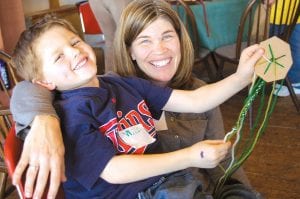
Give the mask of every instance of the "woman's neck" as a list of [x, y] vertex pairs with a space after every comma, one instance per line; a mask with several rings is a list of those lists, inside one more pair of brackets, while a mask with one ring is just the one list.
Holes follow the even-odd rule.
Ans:
[[152, 83], [158, 86], [165, 87], [167, 86], [169, 82], [164, 82], [151, 80]]

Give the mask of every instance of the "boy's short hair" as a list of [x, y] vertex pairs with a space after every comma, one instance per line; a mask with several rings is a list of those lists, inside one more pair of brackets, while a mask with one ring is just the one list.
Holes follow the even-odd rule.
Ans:
[[[41, 78], [43, 77], [42, 73], [41, 60], [37, 55], [35, 49], [35, 41], [45, 32], [55, 26], [59, 26], [65, 28], [73, 33], [78, 34], [74, 27], [66, 20], [60, 19], [53, 15], [47, 15], [45, 16], [23, 32], [20, 36], [17, 44], [12, 55], [12, 62], [14, 67], [15, 67], [18, 74], [19, 75], [26, 80], [31, 81], [34, 79]], [[47, 48], [47, 46], [44, 47]]]

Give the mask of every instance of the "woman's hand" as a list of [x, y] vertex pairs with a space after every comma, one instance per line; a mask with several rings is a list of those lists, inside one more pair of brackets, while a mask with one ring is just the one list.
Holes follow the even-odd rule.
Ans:
[[242, 82], [246, 81], [246, 84], [249, 84], [252, 80], [252, 79], [254, 72], [254, 67], [257, 61], [261, 58], [264, 53], [264, 51], [258, 44], [254, 44], [254, 45], [248, 47], [243, 50], [240, 57], [239, 62], [238, 68], [235, 74], [236, 78], [237, 78]]
[[43, 194], [49, 175], [50, 177], [50, 185], [48, 193], [48, 198], [55, 198], [56, 195], [61, 182], [66, 180], [65, 174], [64, 155], [64, 148], [60, 125], [58, 119], [49, 115], [39, 115], [35, 117], [30, 130], [25, 140], [21, 157], [13, 175], [13, 184], [16, 185], [20, 183], [22, 176], [27, 167], [25, 187], [25, 197], [41, 198]]
[[231, 142], [226, 142], [226, 143], [222, 140], [206, 140], [197, 143], [190, 147], [189, 151], [188, 155], [189, 154], [191, 159], [191, 163], [190, 167], [208, 168], [212, 168], [216, 167], [219, 163], [219, 162], [223, 160], [227, 154], [231, 146]]

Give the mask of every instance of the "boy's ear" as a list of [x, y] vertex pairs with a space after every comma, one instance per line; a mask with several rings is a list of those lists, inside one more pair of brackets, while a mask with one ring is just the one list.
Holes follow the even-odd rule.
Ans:
[[34, 79], [33, 78], [32, 83], [37, 84], [48, 89], [49, 90], [53, 90], [57, 87], [56, 86], [54, 83], [43, 80]]

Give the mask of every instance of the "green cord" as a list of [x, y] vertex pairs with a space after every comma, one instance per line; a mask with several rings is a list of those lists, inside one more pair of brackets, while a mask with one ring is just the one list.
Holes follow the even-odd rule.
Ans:
[[[272, 113], [273, 113], [277, 100], [278, 93], [283, 84], [283, 80], [281, 81], [280, 86], [275, 94], [275, 80], [273, 83], [272, 90], [268, 99], [267, 106], [265, 109], [264, 114], [263, 112], [265, 105], [265, 101], [266, 83], [262, 78], [257, 78], [250, 89], [249, 93], [247, 97], [244, 102], [244, 105], [240, 113], [237, 121], [234, 127], [230, 133], [226, 134], [224, 140], [226, 141], [230, 140], [235, 136], [235, 141], [232, 147], [232, 160], [228, 168], [224, 170], [224, 174], [219, 180], [213, 191], [213, 197], [216, 199], [220, 199], [222, 188], [230, 176], [245, 162], [252, 153], [259, 139], [264, 132]], [[244, 145], [245, 146], [240, 146], [240, 140], [243, 134], [243, 129], [245, 120], [247, 113], [252, 105], [257, 96], [260, 96], [260, 101], [256, 118], [253, 126], [249, 133], [249, 138]], [[271, 65], [274, 64], [275, 66], [285, 67], [276, 61], [286, 56], [284, 55], [275, 58], [271, 45], [269, 43], [269, 52], [272, 58], [267, 59], [268, 63], [264, 72], [264, 73], [268, 72]], [[237, 151], [241, 151], [239, 158], [235, 155]], [[276, 68], [275, 69], [275, 76], [276, 74]]]
[[[265, 87], [266, 83], [260, 78], [258, 78], [253, 87], [252, 92], [250, 92], [244, 103], [245, 104], [242, 109], [235, 127], [235, 133], [237, 133], [237, 128], [241, 131], [244, 124], [246, 113], [251, 106], [255, 98], [260, 94], [261, 99], [260, 100], [258, 111], [253, 127], [250, 131], [249, 137], [250, 137], [242, 151], [241, 155], [235, 160], [231, 167], [226, 169], [224, 174], [219, 180], [214, 190], [213, 195], [215, 199], [219, 199], [222, 189], [228, 178], [246, 161], [253, 151], [256, 144], [263, 133], [267, 125], [271, 115], [274, 110], [277, 100], [277, 95], [274, 95], [275, 81], [273, 84], [273, 88], [270, 94], [265, 112], [263, 115], [263, 109], [265, 98]], [[258, 124], [261, 122], [260, 127]], [[284, 83], [281, 81], [281, 85]], [[230, 138], [234, 137], [232, 135]]]

